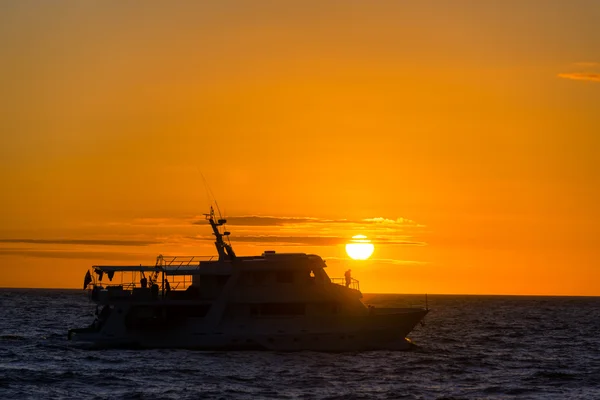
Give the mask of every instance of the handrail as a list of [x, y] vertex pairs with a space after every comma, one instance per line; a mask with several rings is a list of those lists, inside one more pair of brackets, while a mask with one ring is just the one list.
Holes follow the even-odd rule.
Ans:
[[212, 261], [216, 256], [168, 256], [158, 255], [156, 262], [156, 266], [165, 267], [180, 267], [198, 265], [203, 261]]
[[331, 282], [338, 285], [344, 286], [360, 291], [360, 287], [358, 279], [350, 278], [350, 284], [348, 285], [346, 281], [346, 278], [330, 278]]

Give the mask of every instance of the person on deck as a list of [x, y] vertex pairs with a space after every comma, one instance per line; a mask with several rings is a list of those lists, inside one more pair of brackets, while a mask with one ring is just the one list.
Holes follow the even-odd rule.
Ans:
[[147, 279], [143, 273], [142, 271], [142, 279], [141, 277], [140, 282], [141, 288], [147, 288]]
[[349, 269], [345, 272], [344, 277], [345, 275], [345, 281], [346, 287], [349, 287], [351, 283], [351, 269]]

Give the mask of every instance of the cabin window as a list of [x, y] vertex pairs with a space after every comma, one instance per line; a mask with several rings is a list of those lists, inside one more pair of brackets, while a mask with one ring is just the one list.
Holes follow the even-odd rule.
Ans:
[[306, 281], [307, 282], [310, 284], [315, 284], [316, 280], [316, 278], [315, 274], [313, 270], [310, 270], [307, 278]]
[[294, 279], [294, 275], [292, 271], [278, 271], [277, 274], [276, 279], [278, 283], [293, 283]]

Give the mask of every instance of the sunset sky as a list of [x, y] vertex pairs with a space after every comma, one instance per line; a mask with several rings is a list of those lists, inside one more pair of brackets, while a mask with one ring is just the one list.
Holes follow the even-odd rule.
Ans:
[[[340, 277], [350, 267], [363, 292], [600, 295], [600, 2], [596, 0], [549, 1], [545, 0], [349, 1], [219, 1], [212, 2], [120, 1], [1, 1], [0, 5], [0, 287], [80, 287], [86, 270], [93, 264], [153, 264], [157, 254], [215, 254], [203, 216], [211, 202], [202, 174], [229, 222], [233, 245], [239, 255], [256, 255], [268, 250], [318, 253], [327, 260], [329, 276]], [[368, 261], [350, 261], [343, 247], [356, 234], [368, 235], [376, 249]]]

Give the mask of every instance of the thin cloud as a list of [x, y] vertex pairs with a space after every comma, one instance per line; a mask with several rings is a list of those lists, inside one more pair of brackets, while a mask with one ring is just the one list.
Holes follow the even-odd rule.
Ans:
[[374, 218], [370, 218], [361, 220], [360, 223], [386, 224], [389, 225], [400, 225], [418, 227], [425, 227], [425, 225], [421, 225], [414, 221], [406, 218], [400, 217], [395, 220], [379, 217]]
[[[321, 223], [334, 222], [333, 220], [327, 220], [315, 218], [303, 217], [284, 217], [262, 216], [233, 216], [226, 218], [228, 225], [243, 226], [279, 226], [291, 224]], [[205, 225], [207, 221], [203, 220], [192, 222], [196, 225]]]
[[232, 238], [232, 242], [261, 243], [267, 243], [273, 245], [297, 245], [320, 246], [335, 246], [344, 243], [343, 239], [339, 237], [315, 236], [274, 236], [270, 235], [268, 236], [243, 236]]
[[[399, 265], [409, 266], [424, 265], [430, 264], [429, 262], [412, 260], [387, 259], [379, 258], [369, 258], [368, 261], [370, 263], [384, 264]], [[326, 257], [325, 260], [328, 261], [338, 261], [347, 262], [348, 260], [347, 258], [335, 257]]]
[[[304, 245], [311, 246], [333, 246], [345, 244], [349, 242], [348, 238], [336, 236], [290, 236], [268, 235], [258, 235], [254, 236], [248, 235], [246, 236], [236, 236], [231, 239], [232, 243], [240, 242], [251, 243], [265, 243], [276, 246]], [[422, 246], [426, 243], [414, 241], [378, 239], [374, 239], [370, 242], [376, 245], [411, 245]], [[215, 237], [205, 236], [200, 237], [194, 237], [190, 239], [200, 240], [213, 241]]]
[[[76, 251], [72, 252], [66, 251], [52, 251], [38, 250], [18, 249], [20, 250], [12, 249], [0, 249], [0, 256], [16, 256], [42, 258], [65, 259], [76, 259], [99, 260], [109, 260], [113, 261], [136, 260], [147, 256], [136, 254], [105, 252], [88, 252]], [[148, 261], [152, 261], [150, 258]]]
[[155, 244], [159, 244], [162, 242], [154, 241], [130, 240], [114, 240], [92, 239], [0, 239], [0, 243], [9, 243], [32, 244], [73, 245], [115, 246], [146, 246]]
[[600, 63], [596, 62], [578, 62], [573, 64], [574, 66], [583, 67], [589, 67], [591, 68], [596, 67], [600, 67]]
[[387, 259], [372, 259], [372, 261], [379, 263], [391, 264], [396, 265], [424, 265], [429, 264], [429, 262], [421, 261], [409, 260]]
[[[379, 217], [353, 220], [345, 219], [327, 219], [308, 217], [288, 217], [260, 216], [252, 215], [250, 216], [234, 216], [226, 218], [228, 225], [243, 226], [277, 226], [307, 224], [354, 224], [371, 225], [375, 224], [402, 225], [409, 225], [423, 227], [414, 221], [404, 218], [391, 219]], [[193, 225], [206, 225], [206, 220], [193, 221]]]
[[[248, 215], [232, 216], [226, 218], [232, 233], [231, 239], [232, 243], [252, 243], [273, 246], [337, 246], [347, 244], [353, 235], [360, 233], [368, 236], [373, 244], [379, 245], [423, 246], [427, 243], [413, 240], [413, 234], [421, 231], [425, 226], [405, 218], [399, 218], [393, 219], [380, 217], [360, 219], [333, 219], [310, 217], [288, 217]], [[196, 240], [214, 241], [214, 236], [197, 235], [188, 238]], [[205, 220], [197, 220], [192, 224], [199, 225], [205, 225]]]
[[600, 82], [600, 73], [561, 73], [557, 76], [565, 79], [576, 80], [587, 81]]

